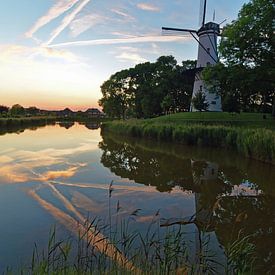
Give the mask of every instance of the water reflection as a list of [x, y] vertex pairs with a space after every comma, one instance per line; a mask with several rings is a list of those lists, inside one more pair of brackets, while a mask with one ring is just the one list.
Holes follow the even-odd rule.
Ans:
[[[99, 146], [103, 151], [101, 159], [102, 163], [117, 175], [145, 185], [155, 186], [161, 192], [169, 192], [177, 186], [183, 191], [190, 190], [195, 194], [195, 215], [182, 218], [171, 218], [163, 222], [163, 227], [175, 224], [196, 224], [199, 233], [204, 232], [215, 232], [215, 236], [210, 238], [217, 238], [224, 247], [236, 240], [241, 232], [246, 235], [253, 235], [253, 242], [256, 246], [258, 256], [257, 260], [261, 270], [269, 271], [274, 261], [274, 248], [271, 244], [274, 237], [273, 229], [275, 222], [274, 185], [275, 169], [271, 166], [241, 158], [229, 152], [217, 153], [201, 149], [199, 153], [196, 148], [189, 148], [164, 144], [157, 144], [147, 141], [139, 141], [135, 139], [124, 139], [120, 137], [104, 134], [103, 139]], [[211, 161], [207, 160], [208, 156]]]
[[[193, 224], [187, 230], [195, 241], [197, 252], [201, 251], [201, 235], [208, 235], [213, 251], [222, 253], [219, 243], [226, 247], [236, 239], [241, 230], [246, 234], [253, 234], [261, 270], [269, 270], [274, 260], [274, 250], [272, 246], [274, 218], [274, 184], [275, 172], [272, 166], [244, 159], [235, 154], [229, 152], [187, 147], [123, 138], [105, 134], [101, 136], [96, 124], [90, 122], [83, 125], [77, 123], [51, 126], [33, 131], [26, 130], [19, 135], [0, 136], [0, 220], [5, 226], [0, 227], [0, 236], [4, 236], [7, 230], [17, 236], [19, 223], [24, 236], [28, 236], [40, 230], [45, 230], [45, 223], [49, 227], [57, 221], [69, 231], [76, 234], [78, 224], [83, 224], [88, 213], [94, 216], [105, 218], [110, 214], [119, 222], [137, 209], [143, 208], [135, 218], [136, 230], [142, 231], [145, 226], [151, 223], [157, 212], [163, 226], [169, 226], [173, 224]], [[27, 252], [19, 245], [20, 241], [14, 237], [16, 241], [12, 250], [9, 238], [1, 239], [0, 259], [6, 259], [7, 251], [22, 251], [21, 254], [31, 254], [32, 246]], [[112, 200], [108, 203], [109, 185], [113, 181]], [[117, 250], [113, 247], [107, 252], [109, 256]], [[116, 209], [118, 202], [121, 210], [117, 214]], [[23, 220], [24, 215], [31, 221], [27, 223]], [[99, 235], [104, 241], [108, 241], [103, 235]], [[9, 218], [13, 212], [13, 221]], [[40, 224], [35, 223], [41, 217]], [[11, 263], [15, 256], [11, 255]], [[25, 197], [26, 192], [29, 196]]]
[[100, 125], [100, 123], [95, 121], [96, 122], [90, 121], [92, 122], [85, 122], [84, 124], [86, 128], [90, 130], [94, 130], [99, 129]]
[[63, 122], [59, 122], [59, 126], [61, 127], [65, 127], [63, 128], [68, 129], [74, 126], [75, 122], [71, 121], [61, 121]]

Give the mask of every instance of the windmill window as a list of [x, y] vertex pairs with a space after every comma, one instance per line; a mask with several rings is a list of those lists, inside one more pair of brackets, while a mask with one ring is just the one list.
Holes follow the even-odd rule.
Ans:
[[212, 101], [211, 103], [212, 105], [216, 105], [216, 101]]
[[207, 52], [210, 53], [210, 48], [207, 48]]
[[210, 62], [207, 62], [207, 67], [208, 67], [212, 64]]
[[202, 85], [200, 85], [200, 91], [202, 91]]

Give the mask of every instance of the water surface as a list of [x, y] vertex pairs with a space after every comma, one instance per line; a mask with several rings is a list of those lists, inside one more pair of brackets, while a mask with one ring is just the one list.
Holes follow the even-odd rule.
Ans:
[[[257, 264], [262, 272], [270, 270], [274, 259], [273, 233], [275, 188], [274, 186], [275, 172], [274, 166], [246, 159], [233, 152], [195, 147], [187, 147], [170, 144], [119, 137], [101, 133], [95, 124], [60, 123], [42, 128], [25, 130], [0, 136], [0, 272], [7, 266], [17, 266], [30, 260], [35, 242], [42, 248], [46, 247], [50, 228], [55, 224], [61, 237], [76, 233], [68, 225], [68, 217], [75, 221], [83, 221], [87, 216], [108, 219], [111, 213], [114, 217], [118, 203], [120, 208], [119, 219], [129, 216], [139, 209], [133, 223], [135, 230], [144, 231], [158, 213], [163, 225], [168, 225], [192, 217], [194, 224], [185, 226], [188, 238], [194, 245], [193, 250], [196, 251], [197, 234], [202, 231], [209, 236], [211, 250], [218, 255], [223, 255], [223, 247], [234, 241], [241, 232], [246, 235], [252, 235], [258, 257]], [[109, 199], [111, 181], [113, 191]]]

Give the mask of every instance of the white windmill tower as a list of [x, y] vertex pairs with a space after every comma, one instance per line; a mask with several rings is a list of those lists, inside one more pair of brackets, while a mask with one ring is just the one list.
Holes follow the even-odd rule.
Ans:
[[[187, 29], [171, 28], [163, 27], [162, 29], [165, 33], [170, 32], [189, 32], [192, 36], [199, 44], [198, 51], [195, 79], [194, 83], [192, 97], [193, 99], [200, 90], [205, 95], [208, 106], [208, 111], [220, 112], [222, 111], [221, 98], [215, 91], [211, 91], [204, 82], [202, 78], [202, 71], [204, 67], [215, 65], [218, 61], [217, 42], [217, 38], [220, 34], [220, 24], [212, 22], [205, 23], [207, 0], [205, 0], [202, 3], [203, 11], [201, 19], [201, 27], [197, 30]], [[190, 109], [191, 112], [195, 112], [197, 111], [191, 104]]]

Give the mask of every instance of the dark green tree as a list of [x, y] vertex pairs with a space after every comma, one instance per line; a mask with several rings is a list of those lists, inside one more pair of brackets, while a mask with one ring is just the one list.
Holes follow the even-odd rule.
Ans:
[[12, 106], [9, 112], [10, 112], [11, 116], [21, 116], [25, 115], [25, 111], [24, 107], [19, 104], [16, 104]]
[[26, 110], [25, 110], [27, 114], [30, 114], [28, 115], [34, 116], [39, 115], [40, 110], [36, 107], [35, 106], [31, 106], [31, 107], [26, 108]]
[[133, 103], [134, 97], [133, 90], [131, 82], [131, 79], [129, 75], [129, 70], [123, 70], [111, 76], [110, 79], [104, 82], [101, 87], [101, 91], [103, 96], [99, 101], [99, 105], [103, 107], [103, 111], [107, 114], [112, 117], [125, 119], [127, 110]]
[[161, 106], [163, 110], [166, 114], [170, 111], [172, 106], [173, 106], [173, 99], [171, 95], [169, 94], [167, 95], [163, 98], [163, 99], [161, 103]]
[[181, 67], [177, 62], [173, 56], [162, 56], [153, 63], [148, 62], [139, 64], [132, 68], [118, 72], [105, 81], [101, 87], [102, 97], [99, 101], [100, 106], [102, 106], [105, 113], [112, 117], [122, 118], [129, 117], [146, 118], [160, 115], [167, 110], [175, 112], [188, 110], [190, 103], [194, 78], [194, 73], [186, 74], [186, 71], [195, 67], [195, 61], [185, 61]]
[[207, 110], [209, 106], [208, 102], [206, 101], [206, 97], [204, 93], [202, 91], [198, 91], [194, 97], [193, 96], [192, 103], [193, 107], [197, 110], [201, 112], [202, 111], [207, 111]]
[[4, 115], [4, 114], [8, 113], [9, 109], [7, 106], [1, 105], [0, 106], [0, 115]]
[[238, 15], [238, 18], [224, 28], [219, 48], [222, 63], [216, 66], [207, 68], [204, 72], [204, 78], [209, 85], [217, 86], [224, 102], [227, 110], [234, 108], [227, 105], [228, 102], [236, 103], [242, 111], [255, 111], [270, 112], [274, 101], [275, 93], [274, 81], [275, 77], [274, 61], [275, 57], [275, 52], [274, 48], [275, 42], [273, 33], [274, 31], [274, 0], [252, 0], [248, 3], [244, 4]]

